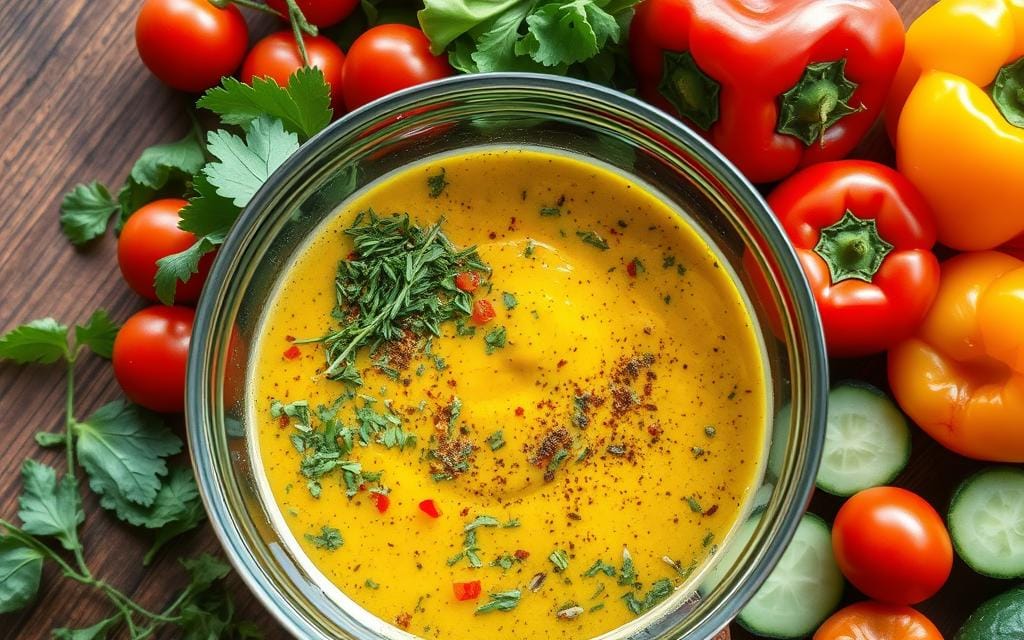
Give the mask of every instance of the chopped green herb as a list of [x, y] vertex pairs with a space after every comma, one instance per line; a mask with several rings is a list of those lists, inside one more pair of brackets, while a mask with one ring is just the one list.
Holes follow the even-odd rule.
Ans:
[[676, 571], [684, 580], [689, 578], [690, 575], [696, 570], [697, 564], [695, 560], [691, 562], [685, 569], [680, 563], [667, 556], [663, 556], [663, 561]]
[[700, 514], [703, 513], [703, 509], [701, 505], [697, 499], [693, 496], [689, 496], [685, 499], [692, 512]]
[[631, 585], [637, 582], [637, 577], [632, 557], [628, 549], [624, 547], [622, 554], [622, 564], [618, 581], [618, 584], [623, 585]]
[[469, 532], [481, 527], [497, 527], [500, 525], [500, 521], [495, 517], [487, 515], [479, 515], [471, 522], [465, 525], [464, 531]]
[[513, 293], [509, 292], [503, 292], [502, 297], [503, 303], [507, 310], [513, 310], [517, 305], [517, 298]]
[[687, 269], [684, 265], [680, 264], [679, 263], [676, 267], [677, 272], [679, 276], [682, 276], [686, 274], [687, 270]]
[[716, 428], [712, 425], [708, 425], [704, 427], [704, 432], [707, 437], [711, 438], [715, 437], [716, 433]]
[[594, 592], [590, 598], [590, 600], [597, 599], [605, 590], [605, 585], [603, 582], [599, 582]]
[[598, 234], [591, 230], [580, 230], [575, 233], [585, 243], [602, 250], [608, 250], [610, 245]]
[[667, 294], [663, 297], [663, 300], [666, 305], [671, 303], [671, 296]]
[[477, 328], [464, 319], [460, 319], [456, 321], [456, 334], [459, 336], [475, 336]]
[[558, 548], [549, 555], [549, 559], [554, 566], [556, 572], [563, 572], [568, 569], [569, 559], [567, 552]]
[[559, 207], [549, 207], [548, 206], [540, 208], [540, 215], [547, 217], [556, 217], [561, 215], [561, 211]]
[[529, 240], [523, 252], [523, 256], [527, 258], [531, 258], [534, 254], [536, 246], [533, 240]]
[[499, 556], [491, 563], [491, 566], [499, 567], [506, 571], [512, 568], [515, 564], [524, 562], [523, 560], [515, 555], [506, 553]]
[[703, 539], [702, 544], [703, 547], [708, 547], [713, 541], [715, 537], [715, 532], [709, 531]]
[[695, 459], [699, 458], [705, 454], [705, 450], [701, 447], [697, 446], [692, 446], [691, 451]]
[[485, 350], [488, 355], [493, 354], [496, 350], [504, 348], [507, 342], [506, 331], [505, 327], [501, 326], [491, 330], [484, 336]]
[[626, 455], [627, 451], [625, 446], [617, 444], [613, 444], [608, 446], [606, 450], [609, 454], [617, 457], [621, 457]]
[[663, 258], [662, 267], [666, 269], [670, 268], [676, 264], [676, 259], [673, 255], [668, 255]]
[[588, 611], [591, 613], [598, 611], [604, 608], [605, 607], [604, 603], [598, 603], [598, 604], [591, 607]]
[[593, 396], [589, 393], [583, 393], [573, 396], [573, 404], [574, 410], [571, 420], [574, 426], [581, 429], [586, 428], [590, 422], [589, 410]]
[[638, 258], [634, 257], [631, 262], [633, 269], [634, 274], [644, 273], [646, 270], [644, 263]]
[[628, 225], [625, 221], [621, 219], [617, 221], [617, 225], [621, 228], [626, 228], [629, 226]]
[[502, 524], [502, 528], [517, 528], [521, 526], [521, 521], [517, 518], [513, 518]]
[[308, 534], [305, 535], [306, 540], [313, 544], [317, 548], [333, 551], [341, 547], [345, 543], [339, 530], [335, 528], [324, 525], [318, 535]]
[[673, 592], [674, 588], [672, 582], [667, 579], [660, 579], [654, 583], [648, 593], [641, 598], [637, 598], [634, 592], [629, 592], [622, 597], [628, 608], [633, 614], [638, 616], [650, 610], [659, 603], [668, 597]]
[[415, 371], [416, 375], [419, 376], [423, 376], [425, 372], [426, 368], [424, 364], [420, 363], [417, 367]]
[[379, 589], [380, 585], [371, 579], [367, 579], [364, 584], [366, 587], [375, 590]]
[[428, 177], [427, 182], [429, 190], [429, 196], [432, 198], [438, 198], [449, 184], [446, 179], [446, 171], [442, 167], [440, 173], [432, 176]]
[[490, 600], [476, 609], [475, 614], [481, 614], [496, 611], [509, 611], [515, 608], [519, 603], [521, 596], [521, 592], [517, 589], [504, 592], [492, 593], [489, 594]]
[[599, 573], [603, 573], [610, 577], [615, 577], [616, 573], [616, 569], [615, 566], [604, 562], [599, 559], [582, 575], [585, 577], [593, 577]]
[[498, 430], [486, 438], [486, 442], [493, 452], [505, 446], [505, 442], [502, 431]]
[[439, 356], [434, 355], [432, 358], [434, 366], [437, 371], [443, 371], [447, 368], [447, 364], [445, 359]]
[[540, 320], [540, 315], [538, 311], [534, 308], [531, 312], [532, 317], [536, 320]]

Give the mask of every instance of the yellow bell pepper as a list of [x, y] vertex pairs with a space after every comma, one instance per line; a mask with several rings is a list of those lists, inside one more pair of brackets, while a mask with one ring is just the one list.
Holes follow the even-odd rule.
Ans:
[[914, 22], [908, 30], [905, 53], [887, 106], [887, 125], [896, 147], [898, 168], [915, 184], [932, 206], [937, 222], [939, 242], [955, 249], [968, 250], [995, 248], [1024, 232], [1024, 0], [941, 0]]
[[1001, 252], [985, 251], [958, 255], [943, 263], [938, 294], [928, 315], [914, 336], [889, 351], [888, 370], [890, 385], [896, 399], [908, 416], [942, 445], [964, 456], [983, 460], [1024, 463], [1024, 300], [1024, 261]]

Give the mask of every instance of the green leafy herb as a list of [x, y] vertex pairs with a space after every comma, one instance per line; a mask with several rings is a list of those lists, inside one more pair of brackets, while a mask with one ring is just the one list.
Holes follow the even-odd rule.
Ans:
[[456, 334], [459, 336], [475, 336], [476, 332], [476, 327], [470, 324], [464, 319], [460, 319], [456, 321]]
[[540, 209], [540, 215], [547, 217], [557, 217], [561, 215], [561, 211], [559, 207], [555, 206], [545, 206]]
[[280, 120], [261, 115], [251, 122], [243, 139], [225, 131], [213, 131], [208, 136], [208, 150], [217, 160], [206, 165], [203, 171], [210, 184], [214, 186], [218, 195], [230, 199], [236, 207], [243, 208], [266, 180], [299, 146], [296, 134], [286, 131]]
[[67, 340], [68, 328], [52, 318], [44, 318], [29, 322], [14, 329], [0, 337], [0, 358], [11, 360], [21, 364], [33, 362], [48, 364], [69, 357], [69, 351]]
[[687, 496], [685, 499], [691, 511], [698, 514], [703, 513], [703, 509], [699, 501], [693, 496]]
[[663, 257], [662, 266], [663, 268], [668, 269], [676, 264], [676, 260], [675, 256], [670, 255]]
[[710, 546], [713, 541], [715, 537], [714, 532], [710, 531], [705, 535], [702, 541], [702, 546], [706, 548], [706, 547]]
[[707, 437], [711, 438], [715, 437], [716, 433], [717, 433], [716, 428], [712, 425], [708, 425], [704, 427], [704, 432]]
[[468, 532], [481, 527], [497, 527], [500, 525], [500, 521], [495, 517], [487, 515], [479, 515], [464, 527], [464, 531]]
[[39, 586], [44, 556], [35, 548], [29, 546], [20, 540], [9, 536], [0, 536], [0, 614], [17, 611], [27, 606], [35, 599]]
[[622, 554], [622, 565], [619, 574], [618, 584], [623, 585], [631, 585], [637, 582], [637, 577], [633, 560], [631, 555], [627, 548], [624, 547]]
[[344, 545], [344, 541], [339, 530], [329, 526], [323, 525], [319, 534], [305, 534], [305, 538], [317, 548], [332, 551], [337, 549]]
[[104, 185], [97, 181], [91, 183], [79, 184], [64, 196], [60, 208], [60, 226], [66, 237], [75, 245], [82, 245], [104, 234], [107, 228], [110, 218], [119, 210], [119, 206]]
[[521, 597], [521, 592], [517, 589], [503, 592], [491, 593], [489, 595], [490, 600], [476, 609], [475, 614], [481, 614], [496, 611], [509, 611], [517, 607]]
[[603, 573], [610, 577], [615, 577], [616, 573], [616, 569], [615, 566], [604, 562], [602, 560], [598, 559], [587, 571], [582, 574], [585, 577], [593, 577], [599, 573]]
[[429, 191], [428, 195], [432, 198], [438, 198], [444, 191], [449, 184], [446, 179], [446, 171], [442, 167], [439, 173], [428, 177], [427, 182]]
[[367, 579], [364, 583], [364, 584], [367, 588], [375, 590], [379, 589], [379, 584], [371, 579]]
[[633, 614], [638, 616], [650, 610], [659, 603], [668, 597], [673, 592], [674, 588], [672, 582], [667, 579], [661, 579], [653, 583], [647, 594], [642, 597], [638, 598], [634, 592], [629, 592], [622, 597], [628, 608]]
[[503, 303], [507, 310], [512, 310], [517, 306], [518, 302], [516, 297], [513, 293], [507, 292], [503, 292], [502, 295]]
[[486, 442], [492, 451], [495, 451], [505, 446], [505, 442], [502, 430], [498, 430], [487, 437]]
[[219, 235], [202, 236], [197, 242], [181, 252], [164, 257], [157, 261], [158, 270], [154, 280], [154, 287], [158, 298], [165, 304], [173, 304], [177, 282], [187, 282], [194, 274], [198, 273], [200, 259], [205, 255], [215, 250], [217, 246], [223, 242], [223, 236]]
[[557, 549], [550, 554], [548, 559], [551, 561], [554, 566], [556, 572], [563, 572], [568, 569], [569, 559], [567, 552], [561, 549]]
[[185, 186], [202, 167], [205, 162], [204, 149], [196, 131], [191, 131], [182, 139], [174, 142], [154, 145], [144, 150], [132, 168], [127, 179], [118, 194], [118, 200], [121, 216], [120, 221], [121, 225], [136, 210], [160, 194], [168, 190], [177, 195], [184, 191]]
[[531, 258], [535, 253], [536, 245], [533, 240], [529, 240], [526, 245], [524, 249], [523, 256], [527, 258]]
[[330, 104], [330, 88], [326, 82], [322, 71], [316, 67], [301, 67], [289, 77], [286, 87], [281, 87], [271, 78], [253, 78], [251, 85], [243, 83], [228, 75], [221, 79], [221, 86], [209, 89], [197, 102], [197, 106], [217, 113], [225, 124], [248, 127], [262, 116], [279, 119], [287, 130], [298, 135], [305, 141], [328, 125], [332, 116]]
[[339, 308], [356, 313], [340, 328], [318, 339], [324, 343], [328, 365], [325, 374], [329, 379], [342, 380], [359, 350], [367, 349], [372, 353], [387, 342], [403, 338], [408, 331], [417, 336], [440, 336], [440, 323], [471, 316], [472, 297], [455, 286], [454, 278], [457, 273], [468, 270], [488, 272], [488, 267], [481, 262], [474, 247], [457, 251], [441, 231], [442, 221], [425, 230], [413, 224], [407, 215], [380, 217], [371, 211], [360, 213], [346, 233], [353, 238], [356, 259], [341, 261], [335, 281]]
[[107, 359], [112, 357], [114, 341], [120, 328], [117, 324], [112, 321], [106, 311], [101, 309], [96, 311], [85, 325], [79, 325], [75, 327], [75, 342], [79, 347], [86, 346], [95, 354]]
[[575, 233], [583, 242], [602, 250], [608, 250], [610, 245], [598, 234], [591, 230], [580, 230]]
[[55, 537], [65, 549], [72, 550], [78, 546], [77, 528], [85, 518], [77, 485], [71, 476], [66, 476], [58, 482], [55, 470], [34, 460], [28, 459], [23, 463], [22, 472], [24, 490], [19, 500], [20, 508], [18, 515], [22, 522], [22, 530], [33, 535]]
[[505, 347], [507, 343], [506, 329], [502, 325], [491, 330], [484, 335], [485, 351], [488, 355], [492, 354], [496, 351]]

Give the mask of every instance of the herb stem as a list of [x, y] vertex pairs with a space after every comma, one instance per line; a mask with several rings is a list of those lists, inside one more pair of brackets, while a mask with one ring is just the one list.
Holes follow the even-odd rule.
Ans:
[[[233, 4], [273, 15], [274, 15], [282, 19], [286, 18], [282, 14], [273, 8], [261, 2], [256, 2], [252, 0], [231, 0], [222, 4]], [[218, 2], [214, 2], [215, 6], [223, 3]]]
[[309, 59], [305, 45], [303, 32], [311, 36], [316, 36], [318, 32], [317, 28], [308, 22], [295, 0], [286, 0], [288, 12], [288, 16], [300, 55], [304, 67], [310, 67]]
[[56, 563], [67, 577], [83, 584], [90, 585], [95, 583], [94, 579], [89, 575], [84, 575], [78, 572], [70, 565], [58, 554], [54, 550], [38, 541], [35, 537], [28, 534], [15, 525], [4, 519], [0, 519], [0, 525], [7, 529], [9, 535], [42, 554]]

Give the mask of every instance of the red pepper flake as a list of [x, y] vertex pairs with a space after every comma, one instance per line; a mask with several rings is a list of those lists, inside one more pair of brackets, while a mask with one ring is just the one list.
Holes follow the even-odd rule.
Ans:
[[474, 324], [483, 325], [496, 317], [496, 313], [490, 301], [484, 299], [474, 301], [472, 312], [472, 320]]
[[293, 345], [282, 353], [285, 359], [292, 360], [297, 359], [301, 355], [301, 351], [297, 345]]
[[663, 434], [663, 430], [658, 423], [651, 423], [647, 428], [648, 434], [654, 438], [658, 438]]
[[637, 272], [636, 261], [632, 259], [626, 266], [626, 270], [628, 275], [633, 278], [637, 277]]
[[492, 231], [488, 234], [489, 239], [493, 240], [496, 239], [497, 235], [496, 232]]
[[468, 515], [469, 511], [469, 507], [464, 507], [460, 512], [460, 517], [465, 517]]
[[428, 499], [420, 502], [418, 506], [421, 511], [432, 518], [436, 518], [440, 517], [441, 513], [434, 500], [432, 499]]
[[289, 418], [285, 415], [281, 415], [278, 420], [279, 424], [281, 428], [285, 428], [289, 426], [290, 422]]
[[286, 341], [292, 343], [290, 342], [294, 342], [296, 339], [294, 336], [290, 335], [286, 335], [285, 338]]
[[521, 417], [525, 415], [525, 411], [523, 407], [520, 406], [515, 408], [515, 414], [517, 417]]
[[519, 549], [514, 552], [515, 558], [521, 561], [527, 559], [531, 553], [525, 550]]
[[455, 285], [459, 290], [470, 293], [476, 290], [479, 285], [481, 277], [477, 272], [470, 271], [458, 273], [455, 278]]
[[564, 359], [560, 359], [557, 364], [557, 368], [561, 368], [568, 364], [568, 361]]
[[408, 613], [402, 613], [395, 617], [395, 622], [397, 626], [403, 629], [408, 629], [411, 623], [412, 614]]
[[379, 513], [383, 514], [387, 511], [390, 505], [390, 499], [388, 495], [374, 491], [370, 493], [370, 495]]
[[460, 601], [475, 600], [479, 597], [482, 591], [481, 582], [478, 580], [467, 582], [457, 582], [453, 583], [453, 590], [456, 600]]
[[703, 514], [705, 517], [709, 517], [713, 515], [717, 512], [719, 508], [717, 504], [715, 504], [708, 508]]
[[613, 228], [609, 228], [609, 231], [611, 235], [616, 235], [614, 236], [621, 235], [619, 231], [617, 229]]
[[348, 254], [347, 259], [349, 261], [355, 261], [359, 259], [359, 254], [354, 251], [353, 251]]
[[361, 492], [366, 490], [366, 486], [365, 483], [361, 483], [358, 487], [358, 491]]

